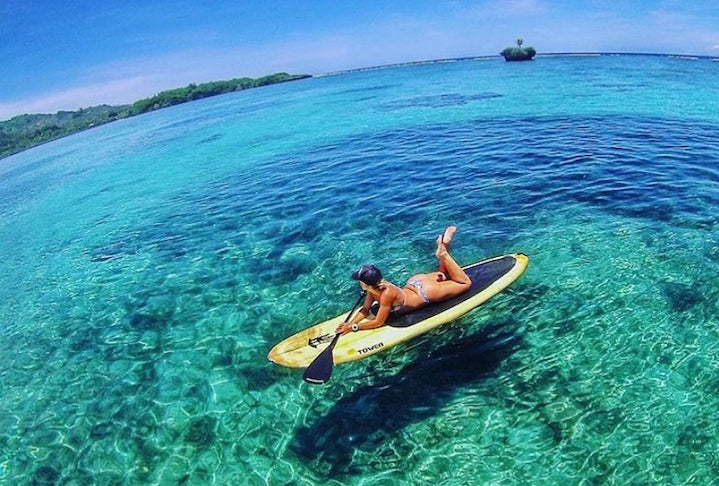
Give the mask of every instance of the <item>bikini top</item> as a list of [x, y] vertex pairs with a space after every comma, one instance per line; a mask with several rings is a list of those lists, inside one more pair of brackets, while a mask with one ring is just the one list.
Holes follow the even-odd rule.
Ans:
[[[397, 286], [388, 282], [385, 284], [390, 285], [396, 288], [400, 291], [402, 296], [402, 300], [401, 304], [393, 304], [390, 309], [390, 312], [395, 312], [400, 310], [405, 307], [406, 303], [406, 297], [404, 289]], [[379, 308], [379, 302], [380, 301], [376, 300], [374, 305], [373, 305], [371, 310], [376, 314]]]
[[406, 303], [406, 297], [404, 289], [400, 288], [395, 285], [391, 284], [392, 285], [397, 288], [401, 292], [402, 296], [402, 303], [398, 305], [394, 304], [391, 308], [391, 312], [395, 312], [405, 307]]

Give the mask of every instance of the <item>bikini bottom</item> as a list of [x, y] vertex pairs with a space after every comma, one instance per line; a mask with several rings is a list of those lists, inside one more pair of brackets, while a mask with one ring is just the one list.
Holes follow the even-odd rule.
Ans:
[[431, 301], [426, 292], [424, 288], [423, 282], [420, 280], [412, 280], [407, 282], [407, 285], [414, 287], [422, 298], [425, 304], [429, 304]]

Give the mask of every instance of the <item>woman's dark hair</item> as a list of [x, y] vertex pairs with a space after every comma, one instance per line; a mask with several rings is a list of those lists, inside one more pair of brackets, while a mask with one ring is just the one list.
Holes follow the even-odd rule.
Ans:
[[357, 271], [352, 273], [351, 278], [362, 282], [370, 286], [375, 287], [381, 282], [382, 278], [382, 274], [380, 270], [375, 266], [370, 264], [365, 264]]

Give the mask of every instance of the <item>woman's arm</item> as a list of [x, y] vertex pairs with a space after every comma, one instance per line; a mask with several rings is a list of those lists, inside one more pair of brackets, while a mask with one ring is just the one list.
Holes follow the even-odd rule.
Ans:
[[[343, 334], [353, 331], [352, 327], [356, 324], [358, 330], [367, 330], [376, 328], [382, 326], [389, 316], [394, 298], [394, 292], [390, 291], [384, 291], [380, 298], [378, 311], [374, 319], [359, 324], [369, 313], [370, 306], [374, 302], [374, 298], [369, 295], [363, 307], [356, 317], [349, 322], [341, 324], [335, 332]], [[361, 313], [362, 317], [359, 317]]]
[[353, 318], [349, 321], [350, 325], [353, 323], [357, 323], [363, 320], [369, 315], [370, 311], [372, 305], [375, 301], [374, 297], [368, 293], [363, 304], [363, 306]]
[[381, 299], [379, 308], [377, 314], [374, 319], [371, 320], [358, 325], [358, 330], [367, 330], [377, 328], [382, 326], [385, 322], [389, 316], [391, 309], [391, 303], [389, 304], [383, 303]]

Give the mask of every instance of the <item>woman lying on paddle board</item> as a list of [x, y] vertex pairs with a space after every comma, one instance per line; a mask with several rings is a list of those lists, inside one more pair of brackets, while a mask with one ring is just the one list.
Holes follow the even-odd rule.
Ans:
[[[372, 329], [382, 326], [391, 312], [405, 313], [422, 307], [432, 302], [439, 302], [459, 295], [467, 291], [471, 285], [471, 280], [449, 253], [447, 249], [456, 230], [455, 226], [449, 226], [437, 240], [437, 248], [435, 254], [439, 261], [439, 268], [437, 272], [418, 274], [411, 277], [402, 289], [383, 279], [380, 270], [373, 265], [363, 265], [360, 270], [352, 274], [352, 278], [359, 281], [360, 285], [367, 293], [363, 308], [349, 321], [340, 325], [336, 330], [336, 334], [344, 334], [353, 331]], [[374, 319], [358, 324], [366, 318], [375, 302], [380, 303]]]

